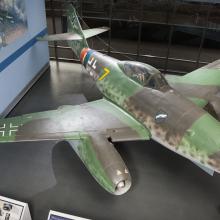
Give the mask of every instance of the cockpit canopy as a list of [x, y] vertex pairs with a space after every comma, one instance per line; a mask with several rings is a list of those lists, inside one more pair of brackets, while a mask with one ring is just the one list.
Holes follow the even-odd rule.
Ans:
[[160, 90], [162, 88], [168, 87], [168, 83], [167, 82], [163, 76], [160, 71], [153, 67], [147, 64], [142, 63], [134, 61], [122, 61], [121, 63], [120, 61], [120, 66], [125, 74], [135, 81], [142, 85], [142, 86], [147, 87], [154, 89]]

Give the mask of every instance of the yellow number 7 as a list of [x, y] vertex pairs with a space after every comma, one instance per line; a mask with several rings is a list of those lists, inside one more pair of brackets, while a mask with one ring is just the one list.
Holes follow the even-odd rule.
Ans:
[[107, 68], [104, 68], [104, 72], [103, 75], [97, 80], [103, 80], [110, 72], [111, 71]]

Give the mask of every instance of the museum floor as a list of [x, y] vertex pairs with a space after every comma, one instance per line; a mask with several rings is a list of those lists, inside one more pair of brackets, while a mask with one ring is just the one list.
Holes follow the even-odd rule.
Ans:
[[[114, 144], [125, 161], [130, 171], [133, 181], [132, 189], [124, 196], [113, 196], [104, 191], [95, 181], [78, 158], [70, 146], [65, 142], [57, 143], [53, 141], [41, 142], [1, 144], [0, 151], [0, 189], [1, 195], [24, 201], [29, 203], [33, 220], [46, 220], [50, 209], [89, 218], [95, 220], [131, 220], [135, 219], [142, 220], [173, 220], [216, 220], [220, 219], [220, 175], [209, 176], [192, 163], [168, 150], [153, 141], [143, 142], [131, 142]], [[51, 69], [46, 72], [18, 104], [10, 114], [11, 116], [40, 111], [55, 109], [60, 105], [73, 104], [78, 104], [86, 101], [83, 94], [89, 102], [101, 97], [92, 80], [82, 71], [82, 67], [77, 64], [51, 62]]]

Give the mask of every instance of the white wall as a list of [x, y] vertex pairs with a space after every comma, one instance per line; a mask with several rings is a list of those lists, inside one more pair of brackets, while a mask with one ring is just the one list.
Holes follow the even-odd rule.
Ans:
[[0, 114], [4, 112], [4, 111], [14, 100], [39, 72], [49, 61], [48, 47], [47, 43], [41, 42], [36, 42], [35, 38], [41, 31], [46, 32], [45, 0], [26, 0], [26, 9], [28, 21], [28, 31], [20, 38], [6, 47], [0, 50]]

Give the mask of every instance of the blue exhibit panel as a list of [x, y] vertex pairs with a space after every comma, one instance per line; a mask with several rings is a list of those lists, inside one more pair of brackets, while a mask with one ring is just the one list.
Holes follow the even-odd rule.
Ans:
[[49, 54], [48, 47], [47, 43], [43, 42], [37, 42], [36, 37], [39, 36], [43, 36], [47, 31], [46, 27], [45, 4], [45, 0], [24, 0], [26, 4], [26, 9], [28, 24], [28, 29], [23, 36], [18, 39], [14, 42], [5, 47], [0, 50], [0, 114], [4, 112], [14, 101], [19, 95], [39, 73], [43, 67], [47, 65], [49, 61]]

